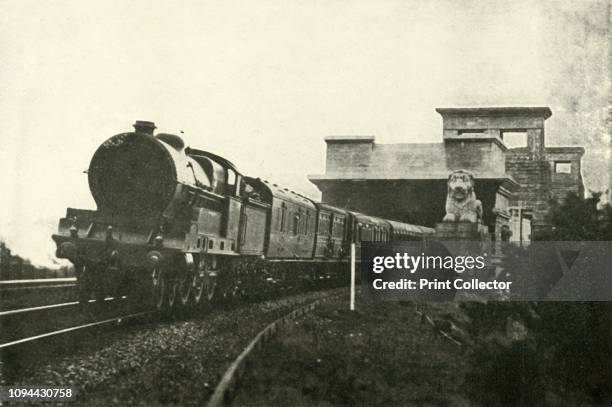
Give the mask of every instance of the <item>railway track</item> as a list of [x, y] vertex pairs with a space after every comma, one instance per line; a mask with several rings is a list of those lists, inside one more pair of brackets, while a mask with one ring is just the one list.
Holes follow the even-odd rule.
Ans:
[[11, 311], [24, 308], [43, 306], [50, 304], [71, 302], [75, 298], [76, 278], [53, 278], [49, 279], [9, 280], [0, 280], [0, 312]]
[[[116, 316], [127, 297], [118, 298], [108, 297], [104, 299], [103, 304], [97, 304], [97, 300], [90, 300], [86, 306], [95, 308], [95, 313], [90, 312], [81, 302], [74, 301], [38, 306], [15, 309], [0, 312], [0, 350], [36, 340], [53, 336], [60, 333], [71, 332], [86, 326], [97, 326], [99, 321], [91, 321], [94, 315], [108, 323], [108, 319], [119, 318], [124, 315]], [[127, 313], [128, 316], [135, 313]]]
[[[98, 301], [93, 299], [89, 300], [87, 306], [96, 307], [96, 316], [101, 320], [91, 321], [92, 314], [84, 311], [89, 309], [78, 301], [69, 301], [45, 305], [29, 306], [21, 308], [0, 311], [0, 350], [51, 337], [59, 334], [77, 331], [89, 327], [104, 325], [120, 319], [130, 319], [135, 315], [154, 314], [156, 310], [142, 309], [134, 309], [130, 312], [115, 316], [118, 311], [116, 304], [122, 303], [127, 297], [123, 296], [118, 298], [110, 297], [104, 298], [102, 307], [109, 308], [102, 311]], [[64, 279], [25, 280], [2, 281], [4, 287], [21, 288], [31, 288], [36, 290], [55, 287], [59, 284], [76, 284], [75, 279], [68, 278]], [[86, 322], [82, 318], [87, 318]]]
[[[78, 301], [64, 301], [56, 303], [21, 307], [4, 310], [0, 310], [0, 350], [13, 346], [53, 336], [57, 333], [74, 332], [78, 327], [97, 326], [99, 321], [81, 321], [86, 308]], [[0, 281], [0, 292], [3, 306], [5, 306], [6, 290], [30, 289], [37, 293], [43, 292], [50, 288], [71, 287], [76, 285], [76, 278], [58, 278], [54, 279], [12, 280]], [[92, 299], [87, 304], [98, 307], [96, 316], [101, 317], [105, 323], [110, 323], [114, 318], [102, 318], [110, 316], [109, 312], [100, 312], [100, 305], [91, 303], [100, 302]], [[128, 297], [124, 296], [119, 298], [108, 297], [104, 299], [104, 303], [120, 303]], [[141, 316], [142, 312], [153, 314], [154, 310], [139, 308], [131, 311], [139, 311], [126, 314], [128, 316], [137, 314]]]
[[0, 344], [0, 350], [31, 342], [48, 338], [63, 334], [79, 331], [86, 329], [114, 323], [118, 323], [127, 320], [155, 313], [155, 311], [144, 311], [135, 313], [122, 315], [98, 321], [78, 325], [40, 334], [28, 337], [5, 343]]
[[87, 305], [76, 301], [23, 308], [0, 312], [0, 363], [4, 369], [0, 373], [0, 379], [7, 380], [23, 366], [35, 364], [42, 360], [53, 359], [56, 355], [69, 354], [75, 349], [84, 338], [97, 338], [102, 330], [110, 331], [109, 327], [118, 325], [154, 314], [153, 310], [134, 309], [126, 307], [127, 297], [116, 298], [108, 297], [102, 301], [90, 300]]
[[[176, 405], [196, 404], [205, 405], [222, 375], [256, 335], [270, 323], [319, 301], [342, 292], [346, 293], [345, 289], [325, 289], [259, 301], [222, 303], [211, 312], [191, 314], [179, 318], [152, 323], [147, 313], [123, 314], [58, 331], [49, 336], [38, 337], [1, 349], [15, 356], [7, 366], [5, 377], [7, 383], [16, 384], [34, 382], [44, 384], [62, 382], [77, 389], [80, 396], [77, 405], [106, 405], [116, 398], [126, 404], [150, 402], [154, 405], [167, 397], [178, 397]], [[106, 329], [127, 318], [133, 318], [144, 323], [131, 324], [121, 329]], [[150, 385], [152, 373], [164, 385], [143, 392], [143, 387]], [[111, 395], [102, 390], [110, 387], [117, 390]], [[268, 338], [274, 327], [259, 336]], [[38, 356], [31, 355], [39, 350], [44, 353]], [[187, 393], [183, 389], [193, 389]]]
[[[33, 312], [42, 311], [60, 308], [65, 308], [77, 306], [81, 304], [79, 301], [71, 301], [73, 302], [60, 303], [26, 308], [3, 311], [0, 311], [0, 318], [11, 315], [24, 314]], [[104, 301], [112, 301], [116, 299], [113, 297], [104, 298]], [[90, 303], [94, 303], [98, 301], [92, 299], [87, 302]], [[127, 296], [123, 296], [119, 299], [127, 299]]]
[[27, 289], [38, 289], [59, 288], [72, 287], [76, 285], [76, 280], [75, 276], [70, 278], [60, 278], [38, 279], [7, 280], [0, 280], [0, 291], [20, 290]]

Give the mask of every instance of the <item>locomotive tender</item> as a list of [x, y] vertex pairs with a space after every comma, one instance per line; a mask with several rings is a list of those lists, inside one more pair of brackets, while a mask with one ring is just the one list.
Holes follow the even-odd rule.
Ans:
[[165, 133], [154, 134], [155, 126], [153, 122], [137, 121], [134, 125], [135, 131], [115, 135], [103, 143], [94, 154], [87, 172], [90, 189], [97, 206], [97, 211], [68, 208], [65, 218], [60, 219], [58, 233], [52, 236], [57, 245], [57, 257], [68, 259], [74, 264], [77, 277], [80, 300], [127, 294], [130, 299], [144, 300], [162, 310], [168, 310], [177, 305], [210, 302], [214, 297], [240, 294], [247, 290], [262, 290], [279, 282], [300, 282], [340, 276], [348, 260], [350, 242], [356, 243], [357, 251], [362, 241], [421, 240], [433, 235], [434, 229], [378, 218], [316, 202], [297, 193], [262, 180], [245, 176], [229, 161], [212, 153], [187, 147], [179, 136]]

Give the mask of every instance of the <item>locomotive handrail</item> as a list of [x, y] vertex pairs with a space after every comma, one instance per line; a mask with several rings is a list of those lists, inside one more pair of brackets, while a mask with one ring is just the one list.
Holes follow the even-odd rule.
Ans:
[[212, 188], [209, 190], [197, 185], [188, 184], [184, 182], [178, 181], [176, 181], [177, 184], [183, 186], [187, 189], [189, 194], [196, 194], [201, 193], [205, 195], [209, 195], [220, 199], [223, 199], [227, 196], [219, 194], [213, 191]]

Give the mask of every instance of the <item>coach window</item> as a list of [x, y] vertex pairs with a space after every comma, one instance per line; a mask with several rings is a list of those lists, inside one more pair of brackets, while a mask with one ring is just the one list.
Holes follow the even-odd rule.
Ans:
[[333, 222], [331, 230], [331, 235], [336, 238], [338, 233], [339, 219], [337, 216], [334, 216]]
[[282, 203], [281, 208], [280, 228], [280, 232], [284, 232], [286, 227], [285, 220], [286, 222], [286, 216], [287, 208], [285, 203]]
[[329, 229], [329, 222], [330, 218], [328, 214], [322, 214], [320, 215], [319, 226], [319, 234], [325, 234]]
[[299, 234], [299, 225], [300, 217], [301, 213], [297, 212], [295, 212], [295, 216], [293, 218], [293, 226], [292, 230], [294, 236], [295, 235]]
[[306, 235], [308, 235], [309, 231], [309, 229], [310, 219], [311, 215], [309, 211], [307, 211], [306, 214], [305, 226], [304, 233]]

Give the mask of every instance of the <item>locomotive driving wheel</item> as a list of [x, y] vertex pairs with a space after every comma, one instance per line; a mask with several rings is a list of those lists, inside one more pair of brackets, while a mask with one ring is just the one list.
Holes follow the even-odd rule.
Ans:
[[193, 284], [194, 300], [196, 304], [202, 303], [205, 299], [208, 303], [212, 301], [215, 295], [216, 287], [216, 272], [208, 270], [204, 270], [200, 269], [196, 274], [193, 280]]
[[177, 290], [178, 300], [180, 301], [180, 305], [184, 307], [188, 306], [191, 298], [192, 286], [195, 286], [195, 276], [194, 269], [195, 267], [193, 254], [189, 253], [184, 255], [183, 262], [183, 266], [179, 270], [179, 276], [177, 282], [178, 285]]
[[151, 278], [152, 298], [153, 305], [156, 309], [158, 311], [162, 312], [166, 310], [166, 299], [168, 295], [168, 282], [165, 274], [161, 268], [154, 268], [152, 272]]
[[176, 278], [172, 278], [167, 280], [168, 286], [168, 308], [170, 309], [174, 308], [177, 303], [179, 284], [178, 280]]
[[191, 273], [183, 273], [178, 280], [178, 295], [180, 302], [182, 306], [188, 306], [191, 295], [192, 287], [194, 283], [195, 276]]
[[216, 295], [217, 287], [217, 259], [213, 256], [202, 256], [197, 263], [193, 277], [192, 284], [193, 300], [195, 304], [208, 303], [212, 302]]

